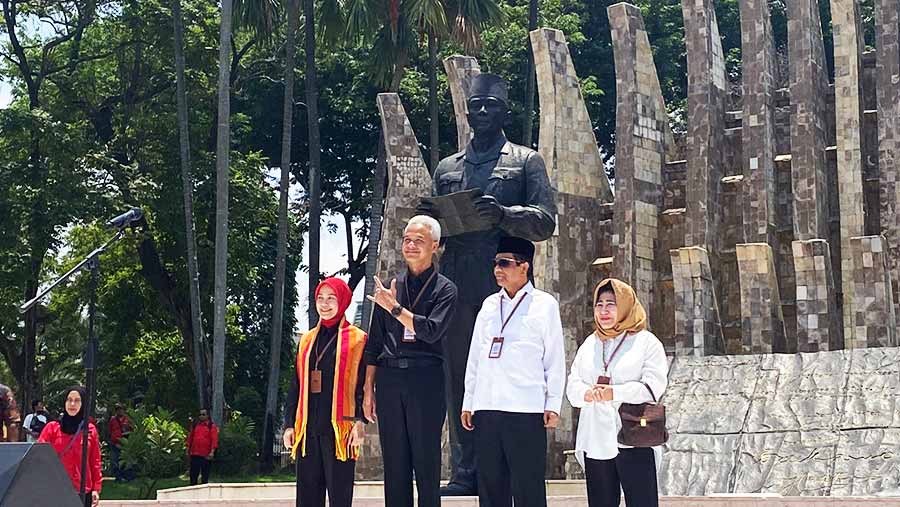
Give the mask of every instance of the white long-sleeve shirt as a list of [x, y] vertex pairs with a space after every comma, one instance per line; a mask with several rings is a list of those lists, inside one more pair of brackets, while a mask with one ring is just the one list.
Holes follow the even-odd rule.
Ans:
[[[468, 357], [465, 379], [465, 392], [462, 411], [490, 410], [521, 413], [560, 412], [565, 380], [565, 361], [564, 340], [558, 302], [548, 293], [538, 290], [529, 281], [511, 300], [503, 289], [485, 299], [476, 319]], [[503, 341], [499, 358], [490, 358], [489, 354], [494, 338], [501, 336]], [[500, 301], [502, 300], [504, 319], [510, 316], [516, 304], [521, 303], [501, 333]]]
[[[617, 410], [622, 403], [638, 404], [653, 401], [643, 382], [649, 386], [658, 400], [663, 394], [667, 386], [668, 363], [662, 343], [650, 331], [641, 331], [632, 335], [622, 335], [605, 343], [605, 355], [607, 362], [621, 342], [621, 347], [610, 362], [608, 371], [604, 374], [604, 344], [593, 334], [587, 337], [576, 353], [568, 379], [566, 394], [572, 406], [581, 409], [576, 437], [576, 457], [583, 466], [585, 457], [598, 460], [612, 459], [618, 455], [618, 449], [630, 447], [618, 443], [617, 436], [622, 424]], [[613, 392], [613, 401], [589, 402], [584, 401], [584, 394], [595, 385], [600, 374], [609, 376]], [[659, 449], [655, 449], [659, 463]]]

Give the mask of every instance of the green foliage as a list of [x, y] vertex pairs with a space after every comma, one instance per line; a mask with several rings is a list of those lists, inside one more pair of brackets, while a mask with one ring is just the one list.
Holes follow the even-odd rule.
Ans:
[[122, 441], [120, 462], [124, 467], [133, 469], [137, 475], [148, 482], [148, 493], [152, 490], [156, 481], [177, 476], [183, 471], [185, 459], [185, 443], [186, 433], [184, 428], [174, 420], [173, 414], [165, 410], [161, 409], [154, 414], [146, 415], [141, 412], [132, 413], [133, 432]]
[[238, 415], [224, 425], [219, 434], [219, 446], [215, 456], [215, 470], [217, 474], [230, 475], [235, 475], [247, 472], [253, 468], [255, 461], [254, 457], [257, 453], [257, 446], [256, 441], [253, 437], [256, 431], [256, 424], [250, 418]]

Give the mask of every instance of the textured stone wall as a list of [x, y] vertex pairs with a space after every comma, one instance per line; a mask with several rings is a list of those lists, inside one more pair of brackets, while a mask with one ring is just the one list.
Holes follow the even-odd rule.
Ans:
[[796, 279], [797, 335], [797, 351], [802, 352], [813, 352], [843, 349], [842, 328], [837, 310], [829, 247], [827, 241], [820, 239], [802, 241], [795, 241], [792, 245]]
[[900, 0], [877, 0], [875, 12], [876, 48], [877, 113], [878, 131], [877, 143], [878, 149], [879, 188], [880, 197], [878, 210], [881, 220], [881, 232], [885, 237], [887, 242], [888, 260], [891, 276], [895, 309], [895, 316], [900, 317], [900, 278], [900, 27]]
[[886, 244], [883, 236], [851, 237], [850, 244], [853, 272], [851, 277], [852, 285], [848, 288], [853, 291], [853, 306], [851, 310], [852, 321], [848, 324], [854, 328], [854, 341], [850, 348], [880, 347], [897, 345], [895, 320], [890, 273], [888, 268]]
[[688, 168], [686, 194], [687, 219], [685, 245], [705, 247], [714, 257], [718, 252], [718, 232], [720, 207], [719, 196], [720, 181], [724, 173], [724, 145], [726, 84], [724, 60], [713, 0], [682, 0], [688, 73], [686, 150]]
[[454, 109], [457, 131], [457, 146], [459, 151], [463, 151], [471, 139], [472, 133], [467, 121], [467, 99], [471, 85], [472, 78], [480, 73], [480, 66], [474, 57], [455, 55], [444, 59], [443, 63], [448, 79]]
[[743, 241], [749, 243], [775, 243], [775, 179], [774, 172], [775, 154], [775, 68], [774, 41], [767, 0], [744, 0], [739, 3], [741, 18], [742, 90], [743, 109], [742, 138], [742, 162], [744, 179], [743, 192], [745, 199], [743, 206]]
[[863, 106], [862, 87], [862, 35], [859, 24], [858, 0], [831, 0], [831, 9], [834, 38], [836, 145], [838, 184], [840, 210], [841, 268], [845, 346], [849, 348], [865, 342], [855, 336], [855, 328], [852, 324], [853, 292], [853, 268], [850, 242], [851, 238], [865, 235], [864, 226], [863, 162], [861, 136]]
[[670, 382], [665, 397], [670, 437], [663, 454], [660, 476], [661, 495], [704, 495], [716, 493], [773, 493], [788, 496], [808, 495], [855, 496], [875, 495], [900, 489], [900, 410], [900, 348], [883, 348], [798, 354], [752, 355], [708, 357], [676, 357], [670, 371]]
[[592, 126], [581, 92], [580, 85], [568, 48], [564, 34], [558, 30], [544, 28], [531, 32], [530, 37], [535, 59], [540, 107], [539, 151], [543, 157], [552, 180], [560, 193], [591, 197], [603, 202], [612, 202], [612, 195]]
[[796, 343], [790, 344], [786, 341], [784, 323], [772, 249], [768, 243], [750, 243], [736, 245], [737, 264], [740, 280], [740, 304], [743, 336], [742, 353], [749, 354], [796, 351]]
[[674, 291], [674, 309], [675, 313], [674, 332], [674, 347], [676, 356], [698, 356], [724, 353], [724, 344], [719, 316], [719, 310], [707, 251], [700, 247], [686, 247], [670, 251]]
[[615, 61], [617, 102], [616, 115], [616, 189], [613, 242], [616, 246], [614, 257], [614, 272], [617, 277], [631, 284], [648, 311], [651, 329], [657, 319], [657, 292], [655, 256], [659, 249], [659, 216], [662, 211], [662, 170], [666, 157], [666, 147], [674, 144], [648, 38], [639, 9], [631, 5], [621, 3], [610, 6], [607, 10], [611, 31]]

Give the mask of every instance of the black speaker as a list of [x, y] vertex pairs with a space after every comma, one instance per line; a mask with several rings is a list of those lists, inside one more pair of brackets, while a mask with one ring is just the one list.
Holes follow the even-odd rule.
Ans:
[[28, 443], [1, 443], [0, 448], [0, 507], [82, 507], [82, 503], [55, 451], [51, 445], [42, 443], [38, 444]]

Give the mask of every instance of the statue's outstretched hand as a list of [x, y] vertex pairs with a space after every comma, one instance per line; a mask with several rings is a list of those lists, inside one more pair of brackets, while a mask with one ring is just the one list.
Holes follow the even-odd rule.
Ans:
[[421, 200], [417, 206], [415, 211], [416, 215], [425, 215], [433, 217], [438, 219], [439, 215], [438, 210], [434, 203], [429, 201]]

